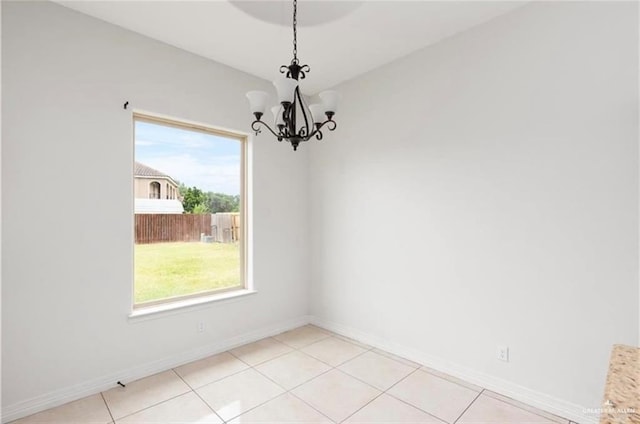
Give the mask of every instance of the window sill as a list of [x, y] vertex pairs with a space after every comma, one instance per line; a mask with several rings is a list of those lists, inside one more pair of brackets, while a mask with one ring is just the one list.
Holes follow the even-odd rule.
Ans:
[[224, 301], [229, 301], [236, 300], [258, 292], [254, 290], [242, 289], [222, 293], [164, 303], [135, 309], [128, 316], [128, 321], [132, 323], [160, 318], [203, 308], [209, 306], [213, 303]]

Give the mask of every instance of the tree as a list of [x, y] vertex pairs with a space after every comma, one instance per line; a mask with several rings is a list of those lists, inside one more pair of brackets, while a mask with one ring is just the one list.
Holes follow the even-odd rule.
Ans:
[[205, 192], [195, 187], [188, 187], [180, 182], [179, 188], [179, 192], [182, 199], [183, 206], [185, 213], [203, 214], [212, 213], [239, 212], [240, 196], [213, 192]]
[[209, 209], [208, 205], [200, 203], [193, 208], [192, 214], [208, 214], [212, 212]]
[[223, 212], [239, 212], [239, 196], [235, 195], [230, 195], [221, 193], [207, 192], [209, 209], [212, 213]]
[[202, 213], [200, 212], [193, 212], [197, 205], [201, 205], [206, 206], [208, 203], [208, 196], [199, 189], [195, 187], [185, 188], [184, 190], [182, 184], [180, 188], [180, 193], [182, 197], [183, 206], [185, 213]]

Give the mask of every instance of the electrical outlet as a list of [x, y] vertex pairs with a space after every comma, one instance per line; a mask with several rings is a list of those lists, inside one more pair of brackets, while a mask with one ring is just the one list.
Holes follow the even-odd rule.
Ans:
[[509, 347], [507, 346], [502, 345], [497, 347], [497, 359], [498, 359], [505, 362], [509, 362]]
[[205, 329], [205, 327], [204, 322], [200, 321], [197, 325], [197, 330], [199, 333], [203, 333]]

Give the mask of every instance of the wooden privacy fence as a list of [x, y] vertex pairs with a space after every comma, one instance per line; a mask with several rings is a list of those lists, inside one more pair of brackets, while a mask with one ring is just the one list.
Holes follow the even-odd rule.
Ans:
[[217, 213], [212, 215], [211, 232], [214, 241], [226, 243], [233, 242], [237, 242], [239, 238], [240, 220], [239, 213]]
[[200, 241], [202, 232], [206, 235], [211, 235], [212, 223], [211, 214], [135, 214], [135, 243], [182, 242]]

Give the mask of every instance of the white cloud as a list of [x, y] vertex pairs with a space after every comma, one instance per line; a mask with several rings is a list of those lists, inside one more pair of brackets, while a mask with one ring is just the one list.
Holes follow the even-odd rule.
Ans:
[[136, 139], [135, 141], [135, 145], [138, 146], [150, 146], [155, 144], [153, 141]]
[[188, 186], [194, 186], [202, 190], [207, 191], [219, 192], [229, 194], [239, 194], [240, 186], [240, 161], [238, 156], [218, 156], [205, 163], [201, 159], [197, 159], [189, 154], [182, 154], [174, 157], [151, 158], [145, 160], [145, 164], [151, 167], [159, 170], [167, 174]]

